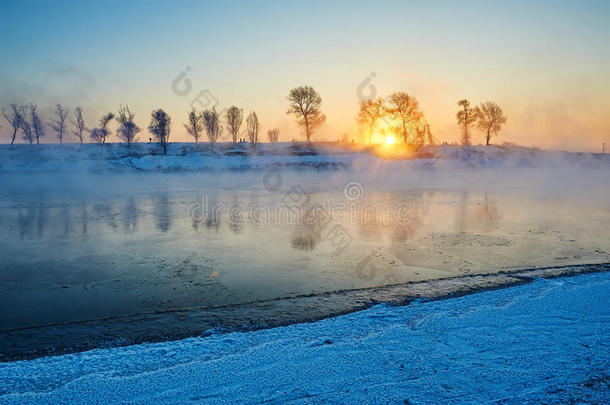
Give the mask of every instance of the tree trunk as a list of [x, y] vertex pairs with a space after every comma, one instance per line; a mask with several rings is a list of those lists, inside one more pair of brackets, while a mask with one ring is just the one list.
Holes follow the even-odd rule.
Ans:
[[462, 144], [465, 145], [470, 145], [470, 141], [468, 129], [468, 125], [466, 124], [464, 124], [464, 131], [462, 140]]
[[490, 130], [488, 127], [486, 141], [486, 146], [489, 146], [490, 138]]
[[308, 144], [309, 143], [311, 143], [310, 139], [311, 133], [310, 135], [310, 130], [308, 121], [307, 116], [304, 116], [305, 120], [306, 136]]
[[15, 129], [14, 130], [11, 141], [11, 146], [13, 145], [16, 137], [16, 134], [18, 130], [18, 129], [19, 128]]

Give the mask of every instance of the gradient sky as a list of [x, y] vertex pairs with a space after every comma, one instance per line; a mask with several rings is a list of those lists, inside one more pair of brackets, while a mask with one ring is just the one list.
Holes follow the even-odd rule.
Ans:
[[[437, 139], [451, 142], [460, 139], [455, 117], [457, 100], [464, 97], [475, 103], [492, 99], [502, 106], [509, 119], [497, 142], [507, 141], [547, 148], [600, 151], [602, 142], [610, 142], [610, 1], [386, 1], [372, 2], [346, 1], [270, 2], [256, 1], [207, 2], [185, 1], [0, 1], [0, 104], [36, 102], [47, 120], [54, 105], [59, 102], [72, 108], [82, 104], [90, 127], [104, 112], [117, 110], [119, 104], [128, 104], [136, 113], [136, 122], [145, 129], [153, 108], [163, 107], [173, 118], [172, 137], [173, 141], [188, 140], [182, 125], [193, 100], [204, 90], [216, 100], [220, 110], [233, 104], [258, 113], [264, 131], [279, 126], [282, 140], [303, 139], [292, 118], [286, 115], [288, 90], [301, 84], [313, 85], [321, 94], [327, 121], [315, 138], [338, 139], [343, 132], [356, 136], [355, 119], [359, 97], [384, 96], [398, 89], [416, 95]], [[185, 96], [172, 91], [172, 82], [183, 71], [192, 88]], [[1, 141], [8, 141], [7, 124], [2, 122]], [[482, 133], [475, 131], [474, 143], [483, 142]], [[185, 89], [185, 81], [178, 80], [178, 89]], [[143, 133], [139, 138], [146, 141], [149, 134]]]

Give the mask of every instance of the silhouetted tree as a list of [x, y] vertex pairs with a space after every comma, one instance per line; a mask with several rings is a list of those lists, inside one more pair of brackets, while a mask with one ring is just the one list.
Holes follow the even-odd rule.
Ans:
[[247, 118], [247, 129], [249, 140], [251, 144], [253, 149], [255, 149], [258, 142], [258, 136], [260, 125], [258, 118], [255, 112], [251, 112]]
[[476, 111], [470, 107], [469, 101], [465, 99], [461, 99], [457, 104], [463, 108], [458, 112], [456, 116], [458, 124], [463, 130], [462, 137], [462, 145], [470, 145], [471, 143], [470, 135], [469, 130], [470, 125], [474, 123], [477, 119]]
[[487, 102], [483, 102], [475, 108], [475, 112], [478, 119], [477, 125], [479, 129], [486, 132], [486, 145], [489, 145], [491, 136], [496, 135], [501, 129], [503, 124], [506, 122], [507, 118], [503, 114], [501, 107], [497, 104], [488, 100]]
[[307, 141], [311, 143], [311, 137], [315, 130], [321, 126], [325, 121], [326, 117], [321, 111], [321, 107], [322, 99], [318, 93], [310, 86], [302, 86], [290, 90], [288, 97], [289, 107], [286, 114], [294, 114], [299, 125], [304, 128]]
[[104, 131], [100, 128], [95, 127], [97, 128], [93, 128], [90, 132], [90, 137], [93, 142], [98, 143], [101, 147], [103, 143], [105, 138]]
[[12, 129], [11, 145], [13, 145], [17, 134], [20, 129], [22, 129], [23, 122], [25, 119], [25, 112], [23, 106], [19, 106], [15, 104], [11, 104], [11, 108], [8, 112], [2, 107], [2, 113], [7, 122], [11, 125]]
[[427, 121], [424, 116], [423, 121], [425, 134], [428, 140], [428, 143], [432, 145], [436, 144], [435, 143], [430, 127], [429, 123]]
[[272, 144], [276, 144], [278, 141], [280, 132], [278, 128], [274, 128], [272, 129], [267, 131], [267, 133], [269, 140]]
[[369, 134], [369, 143], [372, 143], [372, 136], [376, 121], [383, 115], [384, 111], [382, 98], [379, 98], [375, 100], [369, 99], [360, 101], [360, 110], [357, 117], [357, 121], [368, 129]]
[[29, 125], [31, 128], [33, 137], [35, 138], [37, 144], [41, 143], [40, 142], [40, 138], [44, 137], [45, 133], [44, 132], [44, 127], [39, 115], [37, 111], [37, 106], [32, 103], [29, 104], [30, 120]]
[[169, 116], [165, 111], [161, 109], [157, 109], [152, 112], [152, 116], [151, 121], [149, 126], [149, 130], [155, 137], [155, 138], [163, 150], [163, 154], [166, 155], [167, 153], [167, 146], [169, 141], [171, 120]]
[[136, 140], [136, 136], [141, 130], [139, 126], [133, 122], [135, 114], [129, 110], [128, 105], [124, 106], [120, 106], [116, 118], [120, 126], [116, 130], [118, 138], [126, 142], [128, 149], [130, 155], [132, 143]]
[[24, 116], [24, 118], [21, 123], [21, 128], [23, 132], [23, 139], [31, 145], [34, 141], [35, 137], [32, 127]]
[[207, 135], [213, 147], [222, 133], [222, 127], [220, 123], [219, 115], [214, 106], [212, 109], [206, 110], [203, 113], [203, 120]]
[[88, 131], [82, 114], [83, 112], [82, 107], [76, 107], [74, 112], [75, 120], [71, 121], [72, 125], [76, 128], [72, 131], [73, 135], [77, 137], [82, 145], [83, 141], [83, 135], [85, 131]]
[[390, 105], [385, 110], [396, 119], [400, 120], [400, 128], [402, 133], [404, 144], [412, 144], [408, 138], [408, 133], [407, 126], [411, 123], [420, 119], [421, 114], [417, 100], [405, 92], [394, 92], [389, 98]]
[[62, 145], [63, 143], [63, 138], [66, 128], [66, 120], [69, 114], [69, 109], [65, 109], [62, 105], [58, 104], [57, 103], [55, 112], [56, 116], [57, 116], [55, 120], [51, 120], [50, 126], [57, 134], [57, 138]]
[[115, 117], [113, 113], [109, 112], [100, 119], [98, 128], [95, 128], [91, 131], [90, 136], [93, 141], [99, 143], [100, 145], [104, 144], [106, 139], [109, 134], [108, 125], [111, 120]]
[[102, 130], [100, 128], [96, 127], [90, 130], [90, 137], [91, 141], [97, 143], [101, 146], [103, 142]]
[[197, 114], [194, 108], [193, 110], [188, 113], [188, 123], [183, 125], [189, 134], [194, 137], [196, 145], [198, 144], [198, 141], [204, 129], [203, 118], [202, 114]]
[[435, 144], [430, 128], [430, 126], [425, 118], [422, 113], [420, 119], [417, 123], [415, 130], [415, 136], [414, 145], [419, 146], [424, 145], [427, 139], [429, 144], [433, 145]]
[[226, 115], [227, 123], [229, 131], [231, 134], [233, 143], [236, 143], [240, 127], [241, 127], [243, 118], [243, 109], [233, 106], [227, 110]]

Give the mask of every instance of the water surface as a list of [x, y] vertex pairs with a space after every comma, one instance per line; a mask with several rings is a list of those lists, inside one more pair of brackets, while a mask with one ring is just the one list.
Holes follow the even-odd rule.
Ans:
[[[116, 330], [108, 338], [129, 337], [133, 331], [117, 332], [117, 320], [174, 311], [178, 322], [194, 310], [244, 305], [289, 297], [504, 270], [610, 261], [610, 214], [607, 178], [594, 169], [585, 176], [566, 175], [558, 182], [555, 173], [523, 169], [510, 171], [464, 169], [460, 172], [427, 170], [397, 174], [379, 171], [372, 175], [368, 170], [240, 171], [188, 173], [104, 174], [6, 174], [0, 196], [0, 328], [6, 335], [1, 350], [8, 353], [21, 332], [35, 336], [53, 327], [59, 341], [65, 331], [60, 326], [112, 321]], [[144, 328], [149, 335], [161, 333], [151, 320]], [[223, 324], [223, 315], [215, 315], [214, 324]]]

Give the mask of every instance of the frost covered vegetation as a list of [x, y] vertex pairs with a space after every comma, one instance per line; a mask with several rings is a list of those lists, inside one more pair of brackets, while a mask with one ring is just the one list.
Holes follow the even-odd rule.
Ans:
[[8, 172], [63, 171], [171, 170], [265, 169], [273, 167], [352, 168], [374, 167], [380, 164], [405, 168], [505, 167], [558, 167], [567, 163], [590, 167], [607, 167], [610, 162], [609, 155], [598, 154], [546, 151], [507, 144], [500, 146], [426, 145], [416, 151], [388, 150], [385, 146], [355, 145], [338, 142], [307, 144], [284, 142], [259, 144], [254, 150], [245, 143], [220, 142], [215, 145], [186, 143], [166, 143], [165, 149], [154, 143], [132, 143], [128, 149], [123, 144], [115, 143], [75, 145], [42, 144], [33, 148], [28, 145], [0, 145], [0, 171]]

